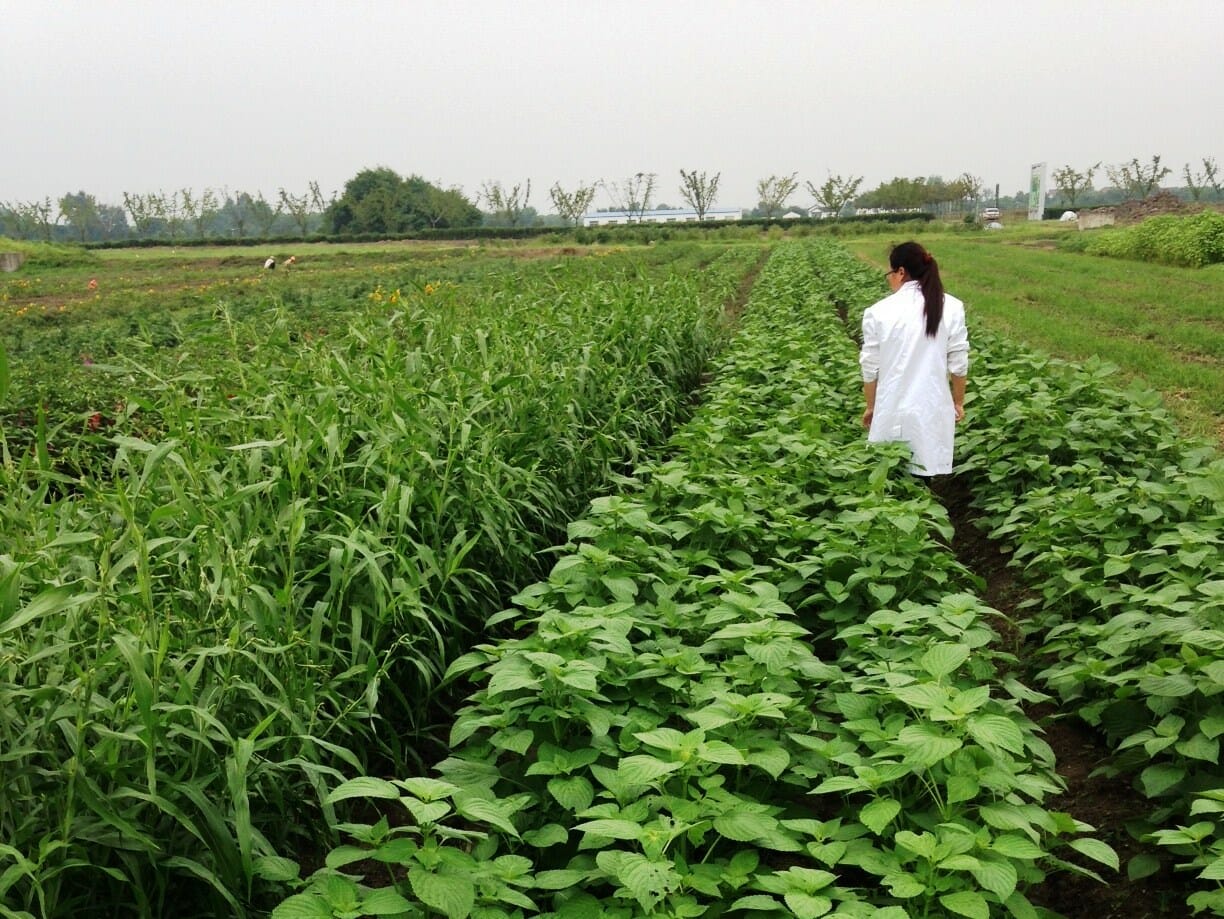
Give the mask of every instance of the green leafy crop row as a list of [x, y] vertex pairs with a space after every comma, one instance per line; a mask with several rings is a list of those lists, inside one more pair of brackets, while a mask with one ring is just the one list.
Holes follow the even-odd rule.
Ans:
[[[827, 294], [863, 281], [831, 247], [788, 245], [777, 248], [754, 288], [741, 331], [693, 419], [671, 439], [672, 458], [643, 466], [569, 528], [570, 542], [546, 579], [527, 587], [498, 619], [511, 636], [480, 646], [450, 666], [449, 677], [474, 687], [451, 732], [451, 752], [428, 778], [355, 778], [331, 790], [346, 839], [274, 912], [275, 919], [403, 914], [460, 917], [807, 917], [1039, 916], [1025, 892], [1051, 869], [1068, 869], [1071, 852], [1116, 867], [1113, 850], [1083, 833], [1091, 829], [1041, 803], [1060, 789], [1050, 751], [1020, 705], [1044, 698], [1010, 676], [1017, 663], [994, 647], [988, 609], [964, 590], [974, 581], [948, 551], [947, 514], [902, 472], [906, 459], [897, 446], [867, 450], [858, 431], [855, 352]], [[279, 861], [266, 869], [292, 882], [295, 866]]]
[[[1094, 364], [1074, 368], [992, 340], [975, 388], [975, 417], [991, 421], [968, 425], [962, 473], [969, 477], [986, 526], [1013, 549], [1013, 557], [1041, 598], [1028, 627], [1040, 638], [1046, 666], [1039, 677], [1061, 700], [1103, 731], [1118, 752], [1108, 769], [1116, 774], [1133, 775], [1156, 808], [1139, 834], [1219, 808], [1196, 801], [1197, 794], [1224, 788], [1219, 745], [1224, 728], [1224, 463], [1211, 448], [1182, 441], [1154, 396], [1110, 388], [1107, 368]], [[1224, 912], [1224, 841], [1193, 863], [1211, 885], [1192, 902]], [[1157, 868], [1152, 855], [1131, 863], [1131, 874], [1141, 875]], [[1167, 845], [1173, 839], [1164, 829], [1154, 838]], [[1211, 832], [1224, 840], [1224, 822]]]

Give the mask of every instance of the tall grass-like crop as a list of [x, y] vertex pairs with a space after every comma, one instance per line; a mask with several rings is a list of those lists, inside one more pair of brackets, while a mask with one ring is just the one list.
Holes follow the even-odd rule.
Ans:
[[437, 677], [539, 566], [538, 553], [563, 538], [565, 523], [609, 478], [663, 439], [686, 411], [688, 392], [725, 335], [722, 308], [758, 251], [690, 249], [657, 255], [504, 266], [471, 281], [332, 302], [335, 314], [325, 328], [275, 304], [237, 317], [221, 304], [209, 324], [186, 328], [179, 347], [113, 365], [125, 402], [104, 431], [81, 430], [90, 461], [70, 470], [46, 446], [63, 441], [64, 427], [37, 427], [33, 449], [3, 450], [0, 523], [7, 538], [0, 564], [0, 903], [15, 915], [242, 915], [285, 875], [284, 853], [319, 845], [333, 812], [326, 791], [346, 776], [416, 762]]

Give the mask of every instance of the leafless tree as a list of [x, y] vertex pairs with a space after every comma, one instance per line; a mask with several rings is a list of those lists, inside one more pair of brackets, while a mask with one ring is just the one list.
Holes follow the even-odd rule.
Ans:
[[657, 174], [640, 172], [620, 183], [616, 182], [603, 184], [615, 208], [628, 214], [631, 218], [635, 217], [640, 223], [645, 213], [649, 209], [655, 189]]

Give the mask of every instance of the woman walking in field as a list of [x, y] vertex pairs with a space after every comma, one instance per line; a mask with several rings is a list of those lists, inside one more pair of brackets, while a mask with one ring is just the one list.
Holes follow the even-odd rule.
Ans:
[[862, 420], [870, 442], [903, 441], [910, 445], [913, 455], [910, 472], [923, 477], [951, 473], [955, 425], [963, 418], [969, 347], [963, 302], [944, 291], [936, 261], [919, 243], [907, 242], [894, 247], [889, 255], [890, 270], [886, 275], [892, 294], [867, 309], [863, 316], [860, 360], [866, 405]]

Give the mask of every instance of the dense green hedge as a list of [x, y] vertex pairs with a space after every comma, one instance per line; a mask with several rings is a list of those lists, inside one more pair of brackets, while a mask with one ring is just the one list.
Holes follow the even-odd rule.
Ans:
[[1090, 235], [1072, 238], [1066, 241], [1067, 248], [1092, 254], [1190, 267], [1199, 267], [1224, 262], [1224, 214], [1209, 210], [1187, 217], [1170, 215], [1153, 217], [1131, 227], [1097, 231]]

